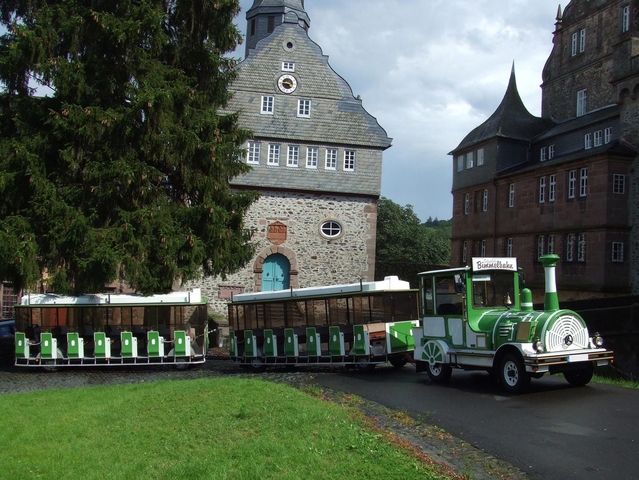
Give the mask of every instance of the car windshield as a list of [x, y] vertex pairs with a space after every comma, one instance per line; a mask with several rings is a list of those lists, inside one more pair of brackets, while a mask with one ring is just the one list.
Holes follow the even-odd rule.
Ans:
[[492, 271], [472, 274], [473, 308], [485, 308], [506, 307], [510, 306], [514, 292], [514, 276], [513, 272], [501, 271]]

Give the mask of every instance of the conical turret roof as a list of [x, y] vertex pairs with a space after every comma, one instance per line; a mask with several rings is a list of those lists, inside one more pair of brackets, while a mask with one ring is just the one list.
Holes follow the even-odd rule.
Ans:
[[462, 150], [495, 137], [500, 137], [524, 140], [530, 140], [548, 128], [553, 123], [533, 115], [525, 108], [517, 89], [514, 64], [506, 92], [500, 104], [493, 114], [482, 124], [471, 131], [451, 153]]

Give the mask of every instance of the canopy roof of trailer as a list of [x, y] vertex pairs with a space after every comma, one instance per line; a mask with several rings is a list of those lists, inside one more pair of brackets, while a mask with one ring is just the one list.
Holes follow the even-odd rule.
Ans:
[[199, 288], [188, 291], [176, 292], [146, 296], [134, 294], [90, 294], [79, 296], [64, 296], [53, 294], [27, 294], [22, 297], [20, 305], [25, 306], [53, 307], [58, 306], [76, 307], [89, 306], [142, 306], [165, 305], [194, 305], [207, 303], [207, 298], [201, 295], [201, 291]]
[[346, 293], [372, 292], [410, 290], [410, 282], [399, 280], [398, 276], [388, 276], [382, 281], [357, 283], [304, 288], [262, 292], [255, 292], [233, 295], [233, 303], [274, 300], [280, 299], [314, 297], [341, 294]]

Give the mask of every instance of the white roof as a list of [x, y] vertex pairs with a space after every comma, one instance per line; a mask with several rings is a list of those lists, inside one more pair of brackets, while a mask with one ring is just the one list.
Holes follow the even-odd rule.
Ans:
[[167, 303], [168, 304], [197, 304], [202, 303], [202, 297], [200, 288], [189, 291], [175, 292], [146, 296], [134, 294], [90, 294], [79, 296], [64, 296], [52, 294], [28, 294], [23, 296], [20, 304], [26, 306], [33, 305], [103, 305], [143, 305]]
[[314, 287], [308, 287], [304, 288], [262, 292], [255, 292], [239, 294], [233, 296], [233, 302], [261, 301], [266, 300], [288, 298], [332, 295], [342, 293], [382, 291], [387, 291], [410, 290], [410, 282], [399, 280], [398, 276], [387, 276], [383, 281], [355, 283], [349, 284]]

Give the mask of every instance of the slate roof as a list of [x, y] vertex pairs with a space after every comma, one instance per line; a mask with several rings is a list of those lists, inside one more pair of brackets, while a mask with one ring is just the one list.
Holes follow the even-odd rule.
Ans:
[[484, 123], [472, 130], [450, 154], [453, 155], [457, 152], [493, 138], [498, 137], [529, 141], [542, 132], [552, 127], [553, 123], [551, 120], [536, 117], [527, 110], [522, 101], [517, 89], [514, 67], [513, 67], [507, 89], [502, 101], [496, 110]]
[[310, 19], [304, 8], [303, 2], [300, 0], [255, 0], [251, 8], [247, 11], [246, 16], [247, 20], [261, 13], [278, 13], [282, 12], [287, 13], [293, 11], [297, 14], [297, 18], [303, 19], [307, 25], [310, 25]]
[[[231, 86], [233, 97], [227, 107], [226, 111], [239, 111], [239, 122], [242, 127], [252, 131], [256, 140], [263, 140], [262, 152], [269, 143], [280, 143], [282, 147], [280, 166], [255, 165], [249, 174], [233, 179], [232, 184], [237, 185], [373, 195], [379, 195], [381, 190], [381, 173], [382, 151], [391, 146], [391, 139], [373, 116], [365, 110], [360, 99], [355, 97], [349, 84], [333, 70], [319, 46], [310, 39], [305, 29], [295, 23], [283, 23], [275, 28], [272, 34], [259, 41], [248, 57], [238, 65], [238, 76]], [[323, 170], [324, 147], [341, 148], [338, 160], [341, 164], [343, 149], [356, 149], [356, 172]], [[301, 145], [300, 165], [305, 163], [305, 146], [320, 146], [318, 170], [286, 167], [286, 144]], [[295, 62], [295, 70], [291, 74], [297, 79], [297, 88], [293, 93], [285, 94], [278, 89], [277, 82], [282, 73], [282, 62]], [[299, 99], [311, 100], [311, 118], [299, 118], [296, 113]], [[264, 95], [274, 97], [274, 113], [261, 114], [261, 102]]]

